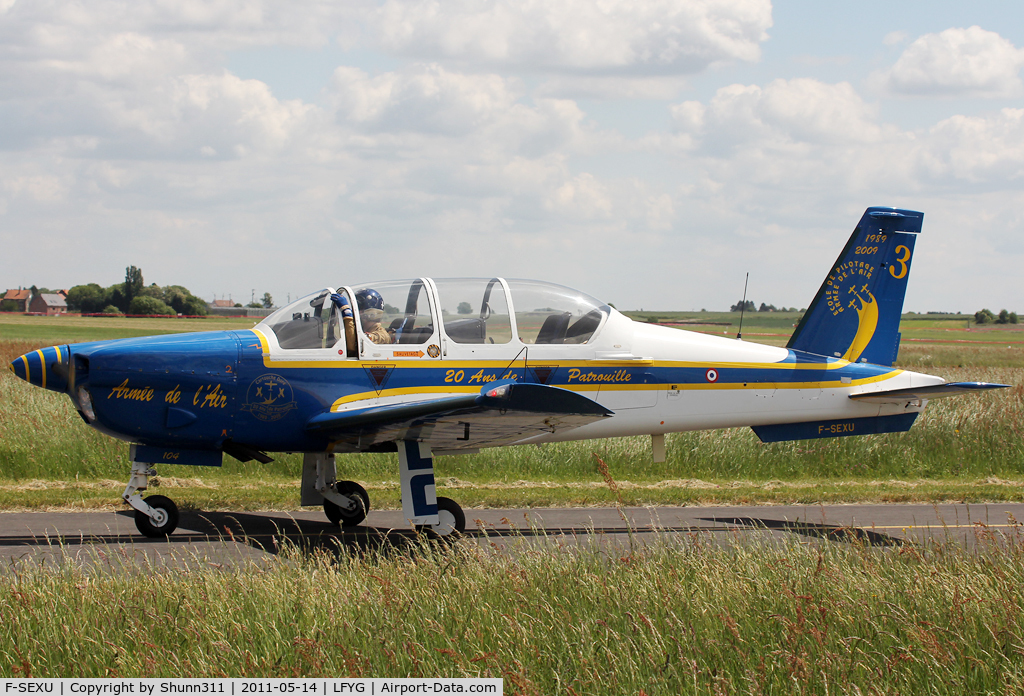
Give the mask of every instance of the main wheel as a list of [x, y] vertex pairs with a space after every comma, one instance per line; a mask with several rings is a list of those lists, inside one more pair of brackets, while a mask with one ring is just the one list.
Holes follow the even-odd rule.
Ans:
[[454, 538], [465, 532], [466, 524], [466, 518], [461, 508], [454, 500], [444, 497], [437, 497], [439, 520], [437, 525], [423, 525], [416, 527], [420, 530], [434, 536], [443, 538], [450, 537]]
[[155, 517], [151, 517], [140, 511], [136, 510], [135, 515], [135, 524], [140, 533], [147, 537], [154, 538], [167, 537], [176, 529], [179, 519], [178, 509], [174, 502], [165, 496], [155, 495], [143, 499], [155, 511]]
[[334, 524], [346, 527], [356, 526], [365, 520], [370, 508], [370, 502], [368, 494], [362, 486], [352, 481], [340, 481], [335, 484], [335, 490], [340, 494], [355, 499], [356, 505], [352, 509], [346, 510], [329, 500], [325, 499], [323, 505], [326, 516]]

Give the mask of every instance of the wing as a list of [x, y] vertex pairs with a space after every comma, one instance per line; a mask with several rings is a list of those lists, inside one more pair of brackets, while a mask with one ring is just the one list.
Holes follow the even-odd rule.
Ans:
[[436, 451], [470, 450], [509, 444], [528, 437], [576, 428], [612, 415], [612, 411], [577, 393], [548, 385], [509, 382], [485, 387], [477, 394], [442, 397], [417, 402], [392, 404], [340, 412], [325, 412], [314, 417], [306, 424], [306, 430], [365, 450], [381, 443], [403, 440], [419, 440], [427, 443]]
[[908, 388], [852, 394], [848, 397], [854, 400], [875, 403], [902, 404], [916, 401], [963, 394], [992, 389], [1005, 388], [1011, 385], [980, 382], [962, 382], [928, 386], [916, 388]]

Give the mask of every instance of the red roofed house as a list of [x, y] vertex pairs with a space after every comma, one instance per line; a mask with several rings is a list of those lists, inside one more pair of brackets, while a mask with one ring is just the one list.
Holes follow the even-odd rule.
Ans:
[[66, 314], [68, 310], [64, 295], [56, 293], [52, 294], [43, 293], [35, 296], [32, 300], [29, 306], [29, 311], [35, 313], [44, 314], [48, 316], [53, 316]]
[[8, 289], [3, 299], [12, 301], [16, 303], [16, 309], [13, 311], [28, 312], [28, 304], [31, 297], [31, 291], [28, 289], [22, 289]]

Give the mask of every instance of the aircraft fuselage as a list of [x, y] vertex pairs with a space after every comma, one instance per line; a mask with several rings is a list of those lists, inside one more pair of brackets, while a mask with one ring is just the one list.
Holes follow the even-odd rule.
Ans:
[[31, 380], [34, 368], [40, 384], [46, 373], [50, 388], [65, 391], [61, 378], [41, 358], [70, 355], [70, 394], [81, 411], [80, 388], [88, 391], [94, 428], [124, 440], [157, 447], [219, 450], [232, 441], [260, 451], [320, 451], [351, 452], [390, 449], [372, 438], [336, 440], [305, 430], [311, 415], [479, 392], [486, 385], [508, 381], [543, 384], [580, 393], [616, 414], [576, 429], [531, 436], [522, 441], [536, 443], [577, 439], [659, 434], [691, 430], [851, 419], [917, 413], [924, 405], [906, 406], [853, 402], [850, 393], [941, 384], [943, 379], [908, 371], [636, 322], [612, 309], [597, 339], [590, 345], [546, 345], [470, 346], [450, 344], [436, 357], [400, 344], [363, 346], [370, 355], [350, 359], [333, 347], [285, 354], [262, 329], [149, 337], [51, 348], [24, 357]]

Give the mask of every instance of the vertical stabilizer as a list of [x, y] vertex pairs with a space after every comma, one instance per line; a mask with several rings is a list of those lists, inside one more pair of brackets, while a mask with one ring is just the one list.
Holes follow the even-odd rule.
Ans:
[[867, 362], [889, 366], [895, 361], [900, 341], [899, 324], [917, 236], [922, 230], [923, 212], [873, 207], [867, 209], [842, 252], [830, 271], [789, 342], [787, 348], [858, 362]]

